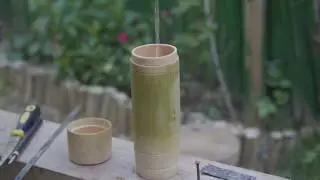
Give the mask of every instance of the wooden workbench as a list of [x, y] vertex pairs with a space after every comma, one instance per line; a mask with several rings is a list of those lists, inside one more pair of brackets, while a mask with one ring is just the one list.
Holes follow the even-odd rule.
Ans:
[[[74, 180], [78, 179], [93, 180], [100, 180], [125, 179], [135, 180], [140, 179], [134, 172], [134, 158], [133, 143], [115, 138], [113, 138], [112, 158], [105, 163], [95, 166], [81, 166], [71, 163], [68, 158], [67, 145], [67, 140], [66, 131], [62, 132], [47, 151], [43, 155], [32, 170], [27, 176], [26, 179], [38, 180], [42, 179], [51, 180], [57, 179], [62, 180]], [[12, 166], [0, 169], [0, 180], [12, 180], [15, 174], [23, 167], [22, 164], [28, 161], [39, 149], [42, 145], [52, 134], [58, 127], [58, 124], [46, 120], [43, 125], [19, 160], [19, 162]], [[197, 159], [201, 162], [200, 166], [210, 163], [220, 167], [230, 169], [247, 174], [256, 176], [258, 180], [286, 180], [283, 178], [277, 177], [257, 172], [226, 165], [194, 157], [186, 156], [181, 156], [179, 163], [179, 174], [172, 179], [195, 180], [196, 178], [196, 171], [194, 163]], [[8, 131], [13, 128], [14, 128], [19, 115], [0, 110], [0, 152], [3, 147], [3, 142], [8, 141]], [[204, 176], [203, 175], [202, 180], [215, 179]]]

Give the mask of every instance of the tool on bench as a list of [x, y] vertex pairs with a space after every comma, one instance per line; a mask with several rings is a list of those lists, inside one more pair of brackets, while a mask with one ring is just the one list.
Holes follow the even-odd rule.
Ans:
[[31, 141], [35, 134], [38, 130], [42, 124], [43, 122], [43, 120], [39, 117], [30, 129], [23, 138], [19, 141], [14, 150], [13, 153], [11, 153], [7, 160], [7, 164], [9, 165], [13, 163], [25, 149], [28, 145], [30, 141]]
[[57, 136], [58, 136], [71, 120], [75, 118], [75, 117], [78, 113], [81, 107], [82, 106], [78, 106], [63, 120], [60, 126], [53, 134], [43, 145], [39, 150], [27, 163], [24, 167], [18, 174], [15, 178], [15, 180], [22, 180], [32, 167], [42, 155], [50, 146]]
[[201, 170], [201, 174], [213, 177], [224, 180], [256, 180], [256, 177], [249, 175], [237, 172], [227, 169], [221, 168], [211, 164], [204, 166]]
[[196, 161], [195, 163], [197, 172], [197, 180], [200, 180], [200, 161]]
[[[17, 143], [14, 147], [13, 151], [11, 152], [7, 158], [2, 158], [2, 160], [0, 164], [0, 167], [3, 163], [8, 164], [12, 164], [26, 148], [41, 125], [42, 124], [42, 120], [40, 116], [41, 112], [39, 107], [34, 105], [29, 105], [25, 108], [25, 112], [19, 117], [18, 123], [15, 129], [10, 132], [11, 137], [16, 138], [17, 142]], [[9, 139], [8, 146], [10, 141]]]

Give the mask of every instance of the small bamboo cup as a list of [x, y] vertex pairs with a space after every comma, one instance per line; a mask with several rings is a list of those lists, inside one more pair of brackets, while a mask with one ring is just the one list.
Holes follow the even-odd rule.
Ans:
[[83, 118], [70, 123], [67, 128], [68, 142], [69, 159], [73, 162], [80, 165], [94, 165], [102, 163], [106, 161], [111, 158], [112, 140], [112, 126], [111, 122], [105, 119], [99, 118], [89, 117], [91, 118]]

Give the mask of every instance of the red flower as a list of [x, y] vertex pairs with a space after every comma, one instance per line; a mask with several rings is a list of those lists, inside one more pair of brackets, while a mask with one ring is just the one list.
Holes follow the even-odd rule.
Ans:
[[118, 42], [122, 44], [129, 42], [128, 41], [128, 37], [127, 33], [123, 32], [121, 32], [118, 36]]

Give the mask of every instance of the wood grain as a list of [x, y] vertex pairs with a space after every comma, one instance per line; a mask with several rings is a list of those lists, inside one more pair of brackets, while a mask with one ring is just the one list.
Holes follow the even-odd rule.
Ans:
[[[69, 178], [64, 179], [101, 180], [113, 180], [122, 177], [127, 180], [138, 180], [142, 179], [136, 175], [134, 171], [134, 158], [133, 143], [115, 138], [113, 138], [112, 157], [108, 162], [94, 166], [81, 166], [71, 163], [68, 158], [67, 139], [67, 134], [64, 130], [57, 138], [36, 164], [35, 169], [41, 168], [41, 179], [60, 179], [57, 177], [63, 177], [68, 176]], [[213, 164], [219, 167], [229, 169], [235, 171], [252, 175], [257, 177], [257, 180], [284, 180], [286, 179], [258, 172], [222, 164], [207, 160], [190, 156], [180, 156], [179, 161], [179, 172], [177, 176], [171, 179], [178, 180], [192, 180], [196, 179], [196, 172], [194, 162], [199, 159], [201, 167], [207, 164]], [[25, 164], [39, 149], [42, 145], [52, 134], [58, 127], [60, 125], [46, 120], [26, 150], [19, 159], [18, 161]], [[7, 128], [8, 131], [16, 126], [15, 125], [19, 115], [16, 114], [0, 110], [0, 124]], [[0, 177], [6, 177], [9, 172], [0, 170]], [[214, 180], [203, 175], [202, 180]], [[20, 170], [22, 166], [15, 166]], [[36, 172], [32, 170], [35, 174], [39, 172], [39, 170]], [[27, 174], [31, 177], [33, 173]], [[27, 180], [34, 179], [26, 177]], [[7, 154], [9, 153], [10, 149], [9, 147]]]

